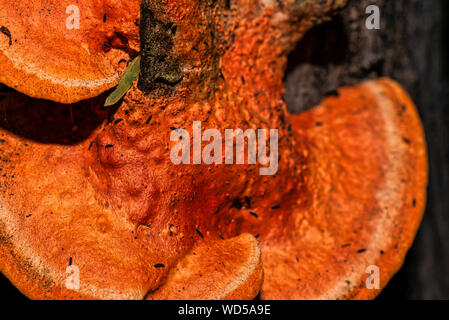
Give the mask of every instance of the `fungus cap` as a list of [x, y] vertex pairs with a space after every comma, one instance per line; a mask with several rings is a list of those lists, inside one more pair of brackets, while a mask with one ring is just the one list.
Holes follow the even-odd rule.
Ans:
[[47, 0], [18, 1], [0, 0], [0, 26], [3, 30], [0, 34], [0, 64], [2, 68], [0, 75], [0, 82], [29, 96], [65, 103], [71, 103], [97, 96], [116, 85], [120, 74], [123, 70], [127, 61], [139, 51], [139, 34], [140, 0], [123, 1], [109, 0], [104, 1], [86, 0], [75, 4], [69, 0]]
[[[417, 110], [407, 93], [395, 81], [386, 78], [363, 83], [355, 87], [340, 88], [337, 96], [327, 98], [317, 107], [308, 112], [292, 116], [293, 129], [308, 142], [310, 158], [306, 183], [310, 193], [305, 216], [298, 211], [284, 228], [291, 229], [287, 238], [261, 243], [265, 275], [261, 298], [266, 299], [368, 299], [376, 297], [402, 265], [406, 254], [413, 242], [425, 209], [428, 172], [425, 136]], [[379, 271], [379, 284], [368, 284], [367, 279], [375, 271]]]

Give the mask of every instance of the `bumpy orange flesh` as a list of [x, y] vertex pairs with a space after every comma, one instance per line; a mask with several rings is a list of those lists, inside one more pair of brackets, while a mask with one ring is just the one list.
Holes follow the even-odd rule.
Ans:
[[[309, 195], [306, 200], [300, 198], [288, 224], [283, 224], [285, 239], [281, 240], [274, 238], [266, 242], [262, 241], [263, 259], [266, 275], [262, 295], [263, 299], [359, 299], [374, 298], [385, 286], [402, 264], [406, 254], [412, 243], [425, 208], [427, 179], [427, 158], [424, 134], [416, 109], [408, 96], [397, 83], [384, 79], [365, 83], [357, 87], [340, 89], [338, 97], [330, 97], [312, 111], [292, 117], [293, 128], [308, 144], [308, 164], [305, 182]], [[366, 281], [371, 272], [368, 266], [377, 266], [380, 271], [380, 289], [376, 290], [367, 288]]]
[[[0, 32], [0, 64], [2, 68], [0, 75], [0, 82], [33, 97], [47, 99], [64, 103], [70, 103], [97, 96], [116, 85], [120, 74], [125, 66], [122, 60], [127, 61], [139, 51], [139, 34], [140, 0], [121, 1], [111, 0], [102, 1], [92, 0], [75, 1], [67, 0], [40, 0], [18, 1], [0, 0], [0, 26], [7, 29], [11, 37]], [[69, 7], [74, 5], [79, 8], [80, 22], [80, 29], [68, 29], [66, 21], [71, 25], [71, 16], [73, 12]]]
[[[0, 268], [20, 290], [32, 298], [142, 298], [163, 285], [170, 270], [183, 270], [177, 265], [188, 252], [203, 242], [235, 237], [243, 233], [257, 234], [261, 245], [265, 276], [261, 298], [372, 298], [381, 291], [365, 289], [366, 267], [377, 264], [381, 271], [382, 288], [400, 266], [416, 232], [424, 208], [427, 167], [424, 139], [418, 116], [412, 103], [398, 85], [386, 79], [340, 90], [340, 97], [329, 98], [311, 112], [292, 117], [293, 132], [281, 132], [279, 175], [261, 178], [256, 168], [248, 166], [174, 166], [169, 159], [169, 139], [171, 120], [162, 112], [146, 124], [148, 110], [132, 111], [124, 105], [121, 112], [131, 114], [126, 120], [106, 125], [83, 142], [66, 145], [47, 145], [2, 131], [4, 167], [2, 181], [2, 258]], [[69, 258], [81, 269], [82, 284], [80, 292], [63, 290]], [[7, 103], [16, 111], [29, 106], [23, 96], [13, 95], [2, 101], [2, 110]], [[44, 106], [31, 123], [40, 128], [50, 108]], [[20, 115], [9, 119], [11, 126], [26, 127]], [[187, 292], [195, 292], [197, 282], [193, 281]], [[37, 136], [32, 132], [18, 132], [23, 136]], [[170, 278], [183, 277], [172, 271]], [[175, 297], [174, 293], [165, 293], [160, 296]], [[126, 103], [133, 101], [130, 93]], [[165, 268], [154, 268], [161, 263]], [[216, 291], [209, 297], [217, 297]]]

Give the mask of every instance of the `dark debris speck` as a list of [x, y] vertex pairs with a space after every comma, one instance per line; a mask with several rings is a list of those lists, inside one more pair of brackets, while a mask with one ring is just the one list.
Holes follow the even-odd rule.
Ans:
[[0, 27], [0, 32], [2, 33], [9, 38], [9, 46], [13, 45], [12, 44], [12, 37], [10, 32], [9, 29], [3, 26]]
[[249, 196], [245, 196], [244, 199], [245, 203], [247, 208], [251, 208], [251, 198]]
[[198, 235], [202, 238], [204, 238], [204, 236], [198, 228], [196, 228], [196, 231]]
[[260, 217], [258, 215], [258, 214], [252, 211], [250, 211], [250, 214], [256, 218]]

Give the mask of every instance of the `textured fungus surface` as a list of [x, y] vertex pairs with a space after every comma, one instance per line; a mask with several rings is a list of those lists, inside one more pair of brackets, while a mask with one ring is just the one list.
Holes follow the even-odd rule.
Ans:
[[[32, 298], [129, 298], [133, 299], [224, 298], [254, 298], [260, 290], [263, 299], [372, 298], [381, 291], [366, 289], [366, 268], [372, 264], [381, 267], [381, 289], [399, 268], [412, 242], [424, 209], [427, 178], [426, 146], [419, 118], [413, 103], [397, 83], [387, 79], [368, 82], [352, 88], [344, 88], [311, 111], [295, 116], [288, 114], [283, 98], [282, 80], [288, 53], [305, 31], [346, 1], [144, 1], [142, 16], [142, 74], [111, 117], [101, 106], [101, 97], [65, 107], [12, 92], [0, 100], [0, 111], [5, 115], [0, 132], [2, 166], [0, 202], [0, 269], [23, 293]], [[275, 176], [259, 176], [259, 165], [174, 165], [170, 159], [170, 132], [182, 127], [192, 135], [192, 121], [201, 121], [203, 129], [279, 129], [279, 169]], [[81, 289], [75, 292], [64, 287], [68, 263], [80, 267]], [[32, 108], [35, 112], [10, 112]], [[62, 141], [51, 140], [52, 136], [65, 137]], [[47, 126], [48, 119], [59, 125]]]
[[[2, 68], [0, 75], [0, 82], [33, 97], [42, 98], [64, 103], [71, 103], [96, 96], [116, 85], [120, 74], [125, 65], [122, 61], [128, 59], [139, 51], [139, 34], [140, 0], [119, 1], [115, 0], [98, 1], [94, 0], [73, 1], [69, 0], [40, 0], [20, 1], [0, 0], [0, 27], [8, 31], [9, 37], [0, 33], [0, 64]], [[79, 29], [71, 29], [67, 27], [67, 19], [72, 24], [71, 15], [78, 13], [70, 9], [74, 4], [79, 10]]]

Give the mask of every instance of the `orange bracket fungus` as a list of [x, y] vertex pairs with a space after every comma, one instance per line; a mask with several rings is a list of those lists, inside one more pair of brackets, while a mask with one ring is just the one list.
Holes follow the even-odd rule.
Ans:
[[[0, 270], [19, 290], [32, 299], [245, 299], [257, 297], [264, 299], [373, 299], [400, 267], [417, 231], [426, 202], [427, 160], [424, 134], [415, 106], [401, 86], [390, 79], [379, 79], [340, 89], [314, 109], [299, 115], [288, 114], [283, 98], [283, 77], [289, 52], [310, 27], [325, 20], [346, 4], [344, 0], [317, 1], [257, 0], [181, 0], [79, 1], [80, 29], [66, 29], [67, 7], [73, 1], [33, 0], [28, 2], [0, 0], [0, 81], [19, 92], [1, 93], [0, 115]], [[257, 164], [224, 164], [225, 152], [213, 163], [173, 164], [169, 153], [178, 142], [170, 138], [173, 131], [183, 130], [193, 137], [193, 122], [201, 122], [202, 130], [215, 129], [225, 134], [226, 129], [278, 130], [278, 169], [274, 175], [261, 175]], [[125, 96], [113, 107], [104, 108], [104, 92], [116, 85], [128, 61], [141, 55], [141, 73]], [[370, 284], [370, 270], [378, 270], [379, 286]], [[204, 151], [210, 141], [203, 136], [198, 145]]]
[[[139, 34], [140, 1], [132, 0], [128, 1], [106, 0], [102, 1], [84, 0], [77, 5], [71, 0], [47, 0], [16, 1], [0, 0], [0, 26], [10, 35], [6, 38], [0, 33], [0, 64], [2, 68], [0, 75], [0, 82], [31, 97], [48, 99], [64, 103], [71, 103], [96, 96], [115, 86], [124, 67], [122, 61], [139, 52]], [[79, 19], [75, 28], [71, 26], [72, 19]]]

